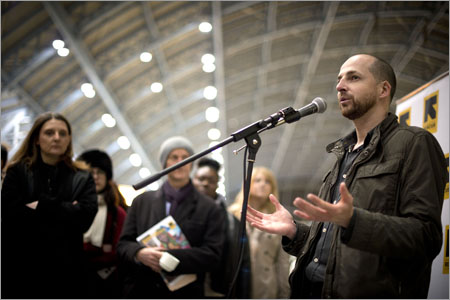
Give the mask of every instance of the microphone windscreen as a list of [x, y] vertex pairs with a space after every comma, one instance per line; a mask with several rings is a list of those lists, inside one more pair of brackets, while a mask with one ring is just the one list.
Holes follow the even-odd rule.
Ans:
[[327, 110], [327, 105], [326, 101], [322, 98], [321, 97], [317, 97], [312, 101], [318, 108], [318, 113], [322, 113]]

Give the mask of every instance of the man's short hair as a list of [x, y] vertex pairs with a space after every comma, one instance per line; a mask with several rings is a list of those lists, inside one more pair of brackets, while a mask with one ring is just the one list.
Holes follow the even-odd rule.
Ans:
[[395, 73], [393, 69], [389, 63], [382, 59], [378, 57], [371, 55], [371, 56], [375, 58], [375, 60], [369, 68], [369, 70], [377, 81], [380, 82], [385, 80], [389, 82], [391, 86], [390, 97], [390, 101], [392, 102], [396, 89], [396, 78]]
[[216, 171], [218, 173], [221, 167], [220, 163], [213, 159], [206, 157], [204, 157], [199, 160], [197, 166], [199, 167], [197, 168], [203, 167], [205, 166], [210, 167]]

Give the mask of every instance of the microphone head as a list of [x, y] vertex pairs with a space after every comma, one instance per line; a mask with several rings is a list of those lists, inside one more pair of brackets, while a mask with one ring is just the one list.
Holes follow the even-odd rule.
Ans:
[[316, 105], [318, 110], [317, 111], [318, 113], [322, 113], [327, 109], [327, 105], [326, 101], [322, 98], [321, 97], [317, 97], [311, 102], [314, 103]]

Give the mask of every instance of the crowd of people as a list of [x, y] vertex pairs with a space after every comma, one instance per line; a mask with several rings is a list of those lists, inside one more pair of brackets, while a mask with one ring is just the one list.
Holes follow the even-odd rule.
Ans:
[[[1, 233], [2, 298], [266, 298], [427, 298], [432, 264], [442, 245], [441, 213], [445, 186], [448, 181], [447, 165], [440, 146], [432, 134], [423, 129], [401, 125], [388, 110], [396, 89], [395, 73], [387, 62], [372, 55], [360, 54], [351, 57], [343, 63], [337, 77], [337, 96], [342, 115], [354, 123], [354, 131], [327, 146], [327, 151], [336, 155], [336, 163], [326, 175], [319, 193], [293, 199], [295, 209], [292, 213], [280, 204], [277, 180], [268, 168], [259, 165], [254, 168], [251, 180], [247, 220], [240, 220], [244, 196], [242, 189], [232, 203], [217, 191], [221, 164], [207, 157], [170, 171], [160, 189], [141, 193], [128, 208], [114, 180], [112, 159], [104, 150], [94, 148], [86, 150], [74, 160], [71, 125], [62, 114], [50, 112], [39, 115], [21, 145], [9, 160], [7, 148], [2, 146]], [[175, 136], [164, 141], [160, 146], [159, 159], [162, 169], [172, 166], [194, 154], [194, 146], [185, 137]], [[169, 224], [170, 229], [181, 228], [173, 240], [184, 236], [188, 243], [182, 247], [160, 244], [142, 243], [141, 236], [170, 215], [177, 224]], [[240, 222], [246, 222], [245, 232], [239, 236]], [[296, 257], [295, 268], [290, 272], [290, 260]]]

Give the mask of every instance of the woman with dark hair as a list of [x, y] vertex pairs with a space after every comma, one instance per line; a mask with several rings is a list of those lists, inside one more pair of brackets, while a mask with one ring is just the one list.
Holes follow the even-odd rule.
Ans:
[[2, 298], [76, 298], [83, 297], [84, 284], [82, 274], [83, 234], [90, 226], [97, 211], [95, 184], [84, 163], [73, 161], [71, 126], [65, 117], [56, 113], [48, 112], [38, 116], [19, 149], [11, 159], [8, 165], [1, 192], [2, 244]]
[[107, 298], [112, 299], [121, 297], [121, 288], [119, 283], [118, 270], [118, 261], [116, 252], [116, 248], [126, 215], [124, 208], [120, 205], [125, 205], [125, 201], [118, 189], [116, 184], [113, 180], [113, 170], [111, 158], [103, 151], [94, 149], [85, 152], [77, 158], [87, 163], [90, 167], [90, 171], [94, 179], [97, 194], [98, 204], [98, 211], [92, 225], [84, 235], [84, 247], [86, 259], [86, 278], [88, 281], [88, 298]]

